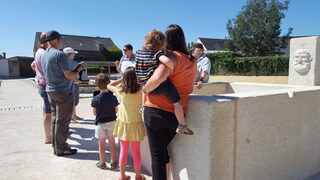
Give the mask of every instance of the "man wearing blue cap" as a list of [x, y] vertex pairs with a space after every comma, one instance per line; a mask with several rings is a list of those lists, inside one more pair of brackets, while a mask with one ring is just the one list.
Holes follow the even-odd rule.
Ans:
[[64, 52], [58, 50], [62, 48], [62, 36], [56, 31], [51, 30], [46, 33], [46, 40], [48, 43], [48, 47], [41, 57], [42, 66], [46, 80], [46, 90], [48, 94], [51, 106], [52, 112], [52, 145], [54, 150], [54, 154], [58, 156], [62, 156], [75, 154], [77, 151], [77, 149], [73, 149], [69, 147], [67, 141], [71, 116], [73, 111], [72, 80], [76, 78], [79, 71], [78, 64], [68, 60]]

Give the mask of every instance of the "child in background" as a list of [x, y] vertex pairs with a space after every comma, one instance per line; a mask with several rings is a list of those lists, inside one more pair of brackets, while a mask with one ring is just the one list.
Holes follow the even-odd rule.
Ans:
[[95, 80], [96, 86], [100, 89], [100, 93], [92, 99], [91, 105], [93, 108], [93, 113], [96, 117], [95, 122], [96, 126], [95, 131], [95, 137], [99, 139], [99, 153], [100, 161], [95, 165], [99, 168], [103, 169], [107, 169], [105, 161], [105, 152], [106, 138], [110, 146], [111, 159], [110, 163], [111, 165], [111, 169], [117, 168], [116, 156], [116, 152], [115, 139], [113, 135], [113, 131], [115, 124], [116, 118], [116, 114], [118, 110], [117, 107], [119, 103], [116, 97], [110, 93], [109, 94], [107, 86], [110, 82], [109, 78], [106, 74], [102, 74], [102, 73], [97, 75]]
[[[155, 69], [157, 68], [159, 61], [164, 64], [172, 70], [173, 70], [173, 65], [171, 61], [162, 54], [164, 54], [162, 50], [165, 45], [165, 35], [161, 32], [157, 30], [153, 29], [145, 36], [145, 41], [144, 43], [145, 49], [136, 51], [136, 73], [139, 84], [144, 85], [147, 81], [152, 75]], [[177, 119], [179, 123], [177, 130], [178, 133], [184, 134], [193, 135], [193, 131], [188, 128], [186, 124], [184, 114], [181, 103], [179, 94], [178, 94], [177, 90], [168, 78], [167, 80], [160, 84], [156, 89], [151, 92], [151, 94], [157, 94], [166, 95], [170, 101], [174, 106], [174, 112]], [[143, 103], [145, 102], [145, 98], [143, 96]]]
[[[78, 123], [77, 120], [83, 120], [83, 118], [79, 117], [76, 113], [76, 106], [78, 105], [79, 101], [79, 83], [81, 83], [81, 81], [77, 79], [74, 79], [73, 82], [73, 86], [72, 93], [74, 101], [74, 106], [72, 115], [71, 120], [72, 123]], [[63, 49], [63, 51], [67, 56], [67, 58], [73, 61], [75, 62], [73, 63], [77, 63], [77, 62], [73, 60], [78, 52], [79, 51], [75, 51], [73, 48], [69, 47], [67, 47]]]
[[113, 92], [117, 96], [120, 101], [119, 114], [114, 130], [114, 135], [117, 136], [120, 141], [121, 150], [120, 151], [120, 157], [119, 159], [121, 176], [120, 176], [119, 180], [127, 180], [131, 178], [130, 176], [126, 176], [127, 157], [129, 149], [129, 143], [131, 143], [132, 148], [132, 152], [134, 164], [134, 169], [136, 173], [135, 178], [137, 180], [144, 180], [145, 178], [141, 173], [141, 164], [140, 143], [146, 135], [146, 131], [144, 125], [141, 115], [139, 111], [142, 105], [142, 94], [140, 85], [137, 82], [135, 71], [133, 67], [128, 67], [124, 73], [122, 78], [113, 82], [108, 85], [108, 89]]

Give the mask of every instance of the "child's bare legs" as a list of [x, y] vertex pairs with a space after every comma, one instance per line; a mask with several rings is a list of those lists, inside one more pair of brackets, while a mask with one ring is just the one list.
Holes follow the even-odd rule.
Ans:
[[101, 164], [105, 163], [105, 158], [106, 160], [105, 156], [105, 152], [106, 138], [100, 138], [99, 141], [99, 152], [100, 162]]
[[116, 149], [115, 140], [114, 136], [109, 136], [108, 138], [108, 142], [110, 147], [111, 159], [110, 164], [115, 163], [116, 161]]
[[184, 113], [182, 108], [181, 101], [176, 102], [178, 103], [173, 104], [174, 106], [174, 112], [179, 124], [183, 125], [187, 125], [186, 124], [184, 116]]
[[[184, 126], [186, 125], [185, 116], [184, 118], [184, 113], [181, 103], [181, 101], [177, 101], [179, 102], [173, 104], [174, 106], [174, 112], [179, 124]], [[190, 129], [186, 127], [186, 128], [183, 129], [183, 132], [187, 134], [193, 134], [191, 130]]]
[[170, 166], [171, 168], [171, 163], [170, 162], [166, 164], [166, 170], [167, 176], [167, 180], [171, 180], [171, 170]]
[[51, 113], [43, 113], [43, 117], [44, 121], [43, 122], [45, 134], [45, 142], [50, 142], [52, 141], [51, 132]]

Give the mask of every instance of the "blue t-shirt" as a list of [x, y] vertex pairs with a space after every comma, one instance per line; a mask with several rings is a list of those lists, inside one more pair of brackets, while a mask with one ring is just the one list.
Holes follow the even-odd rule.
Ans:
[[117, 99], [114, 95], [109, 92], [104, 92], [106, 93], [101, 93], [96, 96], [92, 99], [91, 106], [95, 108], [96, 108], [96, 113], [97, 113], [95, 121], [96, 126], [99, 123], [104, 123], [114, 121], [116, 120], [116, 116], [115, 107], [119, 105], [119, 103]]
[[70, 93], [72, 92], [72, 87], [73, 81], [66, 78], [63, 72], [64, 71], [70, 71], [74, 70], [71, 67], [70, 60], [68, 60], [66, 54], [61, 51], [54, 48], [48, 48], [43, 54], [41, 58], [41, 62], [46, 81], [47, 86], [46, 87], [46, 91], [49, 92]]

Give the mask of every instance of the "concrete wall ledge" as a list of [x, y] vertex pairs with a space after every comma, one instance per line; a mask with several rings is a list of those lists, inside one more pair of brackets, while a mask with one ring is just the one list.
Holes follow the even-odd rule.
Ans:
[[[218, 83], [209, 83], [199, 90], [195, 88], [193, 93], [190, 97], [186, 118], [188, 125], [196, 133], [192, 136], [177, 134], [169, 147], [172, 159], [172, 176], [174, 180], [184, 179], [221, 180], [297, 180], [304, 179], [320, 171], [320, 143], [319, 139], [320, 129], [319, 119], [320, 115], [320, 87], [265, 84], [255, 83], [237, 83], [222, 82]], [[150, 159], [144, 157], [144, 167], [150, 170]], [[238, 89], [238, 92], [230, 92], [230, 88]], [[147, 151], [147, 143], [141, 148]]]

